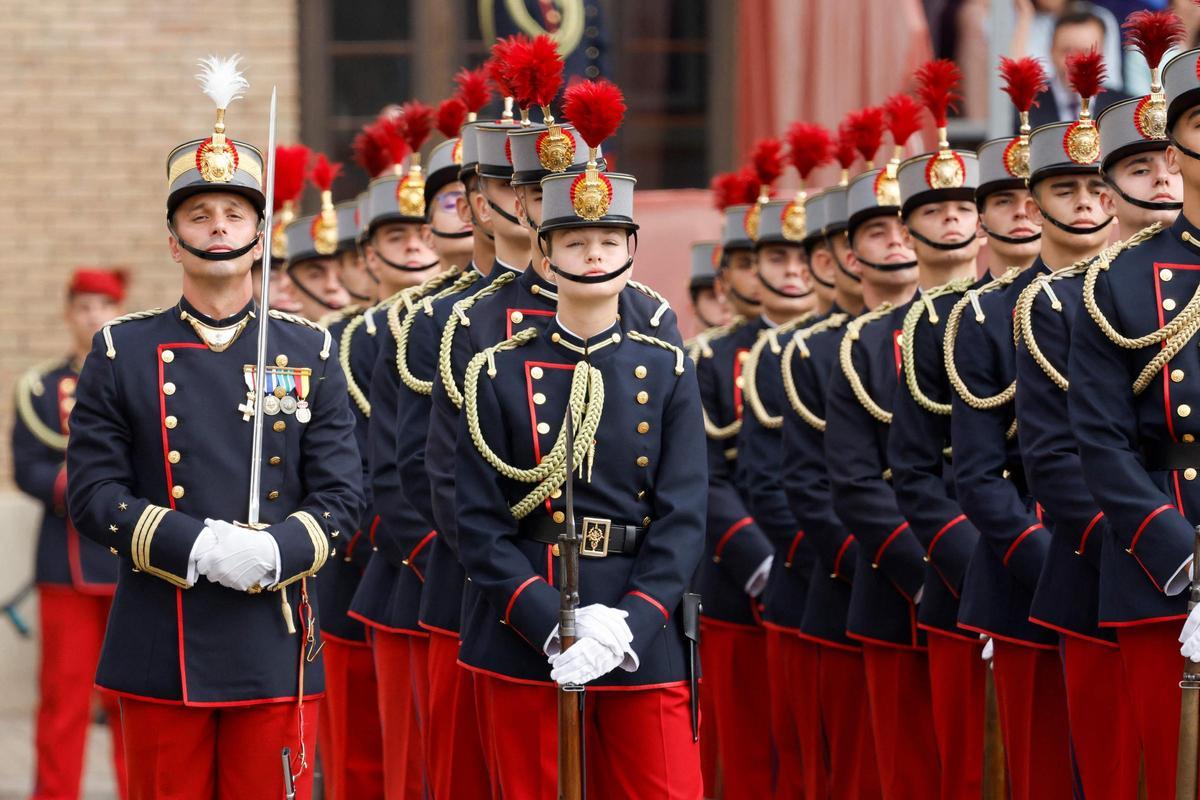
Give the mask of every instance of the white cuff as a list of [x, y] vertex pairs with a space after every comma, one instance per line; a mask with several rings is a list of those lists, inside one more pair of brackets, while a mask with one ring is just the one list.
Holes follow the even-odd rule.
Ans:
[[919, 604], [923, 598], [924, 588], [925, 588], [923, 584], [915, 593], [913, 597], [913, 601], [914, 605]]
[[1163, 590], [1165, 595], [1170, 596], [1175, 596], [1188, 589], [1191, 581], [1191, 576], [1192, 556], [1189, 556], [1172, 575], [1165, 584]]

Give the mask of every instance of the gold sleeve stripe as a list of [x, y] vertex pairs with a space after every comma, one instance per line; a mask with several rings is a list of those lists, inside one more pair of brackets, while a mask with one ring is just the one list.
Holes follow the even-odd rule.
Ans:
[[148, 505], [139, 518], [132, 537], [131, 550], [135, 567], [144, 572], [181, 588], [190, 588], [186, 578], [174, 574], [153, 565], [150, 560], [152, 542], [157, 529], [170, 509], [158, 506]]
[[273, 586], [271, 590], [280, 590], [299, 580], [314, 574], [324, 565], [329, 555], [329, 542], [323, 528], [309, 512], [300, 511], [290, 514], [290, 518], [295, 518], [303, 525], [313, 546], [314, 556], [313, 562], [310, 568], [298, 574], [279, 581]]

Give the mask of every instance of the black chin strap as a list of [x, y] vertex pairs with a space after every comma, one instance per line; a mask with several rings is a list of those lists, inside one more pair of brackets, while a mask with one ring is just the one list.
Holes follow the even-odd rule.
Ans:
[[1200, 153], [1184, 146], [1172, 135], [1168, 133], [1168, 142], [1183, 154], [1193, 159], [1200, 160]]
[[1183, 206], [1183, 202], [1167, 201], [1148, 201], [1135, 198], [1128, 194], [1112, 179], [1108, 175], [1104, 175], [1104, 181], [1109, 187], [1125, 201], [1135, 206], [1152, 211], [1176, 211], [1181, 210]]
[[[469, 192], [468, 194], [468, 206], [473, 228], [473, 232], [478, 231], [482, 231], [486, 238], [494, 241], [495, 235], [483, 228], [475, 213], [473, 206], [469, 201]], [[485, 195], [485, 200], [487, 199]]]
[[[363, 303], [369, 303], [372, 299], [370, 296], [358, 294], [347, 287], [344, 287], [349, 295], [352, 299]], [[292, 282], [295, 283], [294, 277]]]
[[981, 221], [980, 226], [988, 238], [1012, 245], [1020, 245], [1035, 242], [1040, 240], [1041, 236], [1040, 232], [1024, 237], [1013, 237], [1002, 235], [990, 230]]
[[[811, 266], [811, 253], [809, 257], [810, 265], [809, 272], [815, 282], [819, 285], [827, 289], [834, 289], [835, 285], [834, 281], [826, 281], [817, 274], [815, 270]], [[830, 251], [831, 258], [833, 256], [832, 251]]]
[[853, 274], [846, 267], [836, 253], [833, 242], [828, 236], [824, 236], [830, 255], [839, 271], [854, 282], [861, 282], [861, 277]]
[[1103, 222], [1097, 225], [1089, 227], [1078, 227], [1069, 225], [1058, 220], [1042, 210], [1042, 216], [1048, 221], [1056, 227], [1068, 233], [1075, 235], [1088, 235], [1102, 231], [1105, 228], [1113, 221], [1114, 217], [1110, 217]]
[[627, 260], [619, 269], [612, 272], [596, 275], [576, 275], [563, 270], [551, 261], [549, 265], [551, 270], [556, 274], [569, 281], [582, 284], [597, 284], [606, 282], [614, 279], [626, 272], [633, 266], [633, 258], [631, 255]]
[[918, 232], [911, 227], [908, 227], [909, 232], [912, 237], [923, 244], [932, 248], [943, 251], [953, 251], [965, 248], [970, 245], [975, 241], [975, 237], [969, 237], [959, 242], [949, 243], [935, 241]]
[[430, 230], [433, 236], [445, 239], [461, 239], [469, 237], [473, 235], [473, 230], [466, 230], [455, 232], [445, 232], [431, 227]]
[[787, 292], [773, 285], [764, 278], [760, 271], [758, 274], [759, 281], [767, 290], [778, 296], [793, 299], [800, 299], [808, 296], [812, 294], [814, 290], [810, 288], [808, 291], [797, 293]]
[[728, 286], [729, 292], [735, 299], [744, 304], [751, 307], [756, 308], [761, 305], [761, 301], [750, 298], [740, 293], [731, 285]]
[[883, 272], [892, 272], [899, 271], [917, 266], [917, 260], [903, 262], [887, 263], [879, 263], [868, 261], [855, 252], [856, 260], [860, 263], [870, 268]]
[[[329, 303], [318, 296], [310, 290], [299, 280], [293, 275], [290, 265], [286, 271], [289, 278], [294, 286], [300, 290], [305, 296], [322, 307], [330, 311], [339, 311], [343, 306], [336, 306]], [[368, 301], [371, 298], [360, 298]], [[358, 296], [350, 293], [353, 298]]]
[[519, 219], [515, 216], [509, 213], [502, 208], [494, 201], [490, 197], [481, 184], [479, 189], [480, 193], [484, 198], [492, 210], [511, 223], [517, 225], [521, 224]]
[[225, 251], [211, 252], [195, 247], [184, 240], [177, 232], [172, 223], [168, 220], [168, 229], [170, 233], [184, 250], [197, 257], [209, 261], [224, 261], [236, 259], [250, 252], [259, 243], [262, 233], [258, 232], [250, 242], [242, 247], [233, 250]]
[[406, 272], [421, 272], [432, 268], [438, 265], [439, 261], [438, 258], [427, 264], [422, 265], [410, 266], [391, 261], [385, 257], [376, 248], [376, 255], [379, 260], [389, 267]]

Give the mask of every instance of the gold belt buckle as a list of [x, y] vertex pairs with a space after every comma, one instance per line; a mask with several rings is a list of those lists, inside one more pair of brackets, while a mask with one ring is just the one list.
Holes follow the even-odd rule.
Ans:
[[588, 517], [584, 517], [582, 521], [582, 531], [580, 547], [580, 556], [602, 558], [607, 556], [611, 531], [611, 520], [607, 519]]

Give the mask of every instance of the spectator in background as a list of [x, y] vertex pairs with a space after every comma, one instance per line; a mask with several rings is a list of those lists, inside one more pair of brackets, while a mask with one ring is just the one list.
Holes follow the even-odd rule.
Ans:
[[[1058, 52], [1055, 44], [1063, 25], [1069, 28], [1091, 27], [1089, 42], [1100, 49], [1108, 66], [1108, 76], [1104, 85], [1106, 90], [1104, 107], [1114, 101], [1106, 96], [1124, 89], [1122, 65], [1121, 34], [1118, 20], [1110, 11], [1089, 2], [1071, 2], [1067, 0], [1013, 0], [1015, 20], [1010, 57], [1017, 58], [1027, 55], [1042, 59], [1053, 84], [1061, 84], [1063, 97], [1068, 90], [1065, 85], [1065, 54]], [[1069, 30], [1070, 39], [1078, 39], [1079, 30]], [[1059, 121], [1069, 119], [1063, 115], [1047, 121]]]

